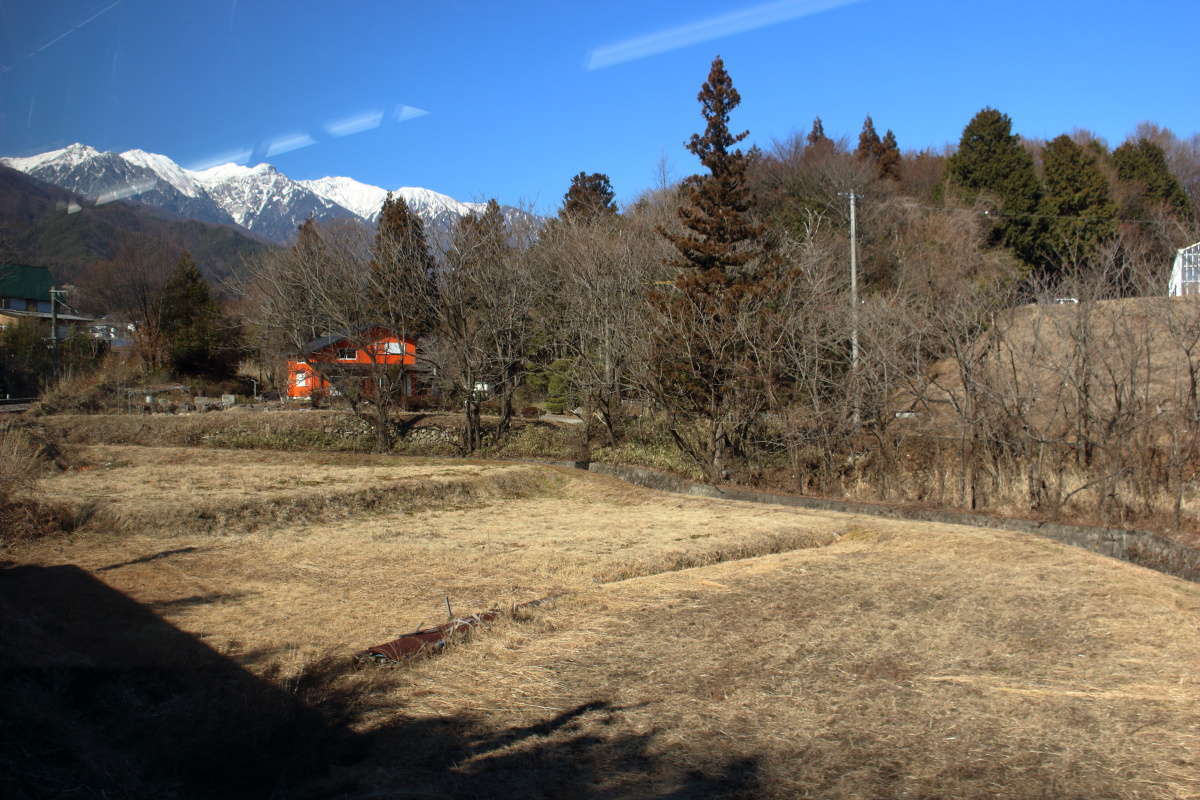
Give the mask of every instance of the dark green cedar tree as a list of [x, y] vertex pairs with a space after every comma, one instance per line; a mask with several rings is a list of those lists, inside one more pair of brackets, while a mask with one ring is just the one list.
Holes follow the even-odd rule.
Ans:
[[384, 325], [398, 335], [414, 338], [427, 334], [433, 326], [434, 314], [431, 299], [436, 266], [427, 244], [422, 219], [410, 209], [404, 199], [389, 192], [381, 208], [370, 264], [369, 299], [375, 317], [368, 322]]
[[996, 211], [1000, 217], [991, 235], [992, 244], [1002, 244], [1030, 266], [1037, 263], [1039, 238], [1043, 227], [1038, 216], [1041, 189], [1032, 158], [1022, 145], [1019, 136], [1012, 133], [1012, 122], [1008, 116], [993, 108], [985, 108], [976, 114], [964, 129], [957, 152], [948, 161], [948, 174], [951, 181], [968, 200], [973, 200], [981, 194], [992, 195], [999, 203]]
[[[1141, 195], [1146, 201], [1164, 204], [1178, 219], [1186, 219], [1191, 211], [1188, 197], [1179, 182], [1170, 171], [1164, 151], [1159, 145], [1149, 139], [1139, 139], [1125, 142], [1112, 153], [1112, 161], [1122, 182], [1138, 186], [1141, 190]], [[1145, 213], [1141, 208], [1135, 208], [1134, 213]]]
[[1117, 208], [1110, 198], [1108, 182], [1099, 165], [1094, 149], [1081, 147], [1067, 135], [1061, 135], [1047, 144], [1043, 151], [1044, 187], [1041, 210], [1046, 226], [1042, 241], [1047, 270], [1082, 266], [1093, 259], [1101, 245], [1115, 235], [1117, 228]]
[[231, 378], [235, 374], [240, 358], [240, 332], [235, 324], [225, 316], [193, 259], [185, 251], [163, 289], [162, 310], [162, 330], [168, 345], [173, 372], [181, 376], [193, 376], [219, 380]]

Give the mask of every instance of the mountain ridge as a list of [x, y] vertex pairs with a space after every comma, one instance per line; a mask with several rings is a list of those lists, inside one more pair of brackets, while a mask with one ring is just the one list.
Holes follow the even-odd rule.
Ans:
[[245, 258], [251, 258], [274, 247], [237, 226], [182, 219], [150, 206], [122, 201], [99, 203], [4, 165], [0, 165], [0, 260], [48, 266], [58, 282], [74, 282], [93, 262], [114, 257], [123, 242], [133, 237], [151, 237], [168, 241], [191, 253], [205, 275], [216, 284], [235, 271]]
[[[290, 244], [299, 225], [310, 218], [322, 221], [353, 218], [374, 225], [388, 190], [341, 175], [296, 181], [266, 162], [251, 166], [229, 162], [197, 170], [184, 168], [167, 156], [133, 148], [118, 154], [78, 143], [32, 156], [0, 158], [1, 164], [101, 204], [123, 200], [157, 208], [181, 218], [239, 227], [277, 244]], [[446, 244], [456, 221], [467, 214], [481, 212], [486, 204], [461, 202], [445, 194], [420, 187], [399, 187], [390, 193], [403, 198], [413, 211], [424, 220], [434, 242]], [[527, 213], [505, 206], [506, 219]]]

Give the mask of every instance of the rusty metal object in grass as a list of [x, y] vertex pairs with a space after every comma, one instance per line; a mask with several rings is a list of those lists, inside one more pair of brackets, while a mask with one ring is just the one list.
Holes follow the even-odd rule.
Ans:
[[[356, 654], [357, 661], [381, 664], [406, 662], [418, 657], [439, 654], [454, 638], [464, 636], [479, 625], [492, 622], [500, 618], [504, 613], [496, 608], [466, 617], [454, 618], [443, 624], [427, 628], [420, 628], [391, 641], [375, 646]], [[539, 606], [555, 598], [553, 596], [512, 606], [511, 613]], [[446, 601], [448, 612], [450, 608], [448, 597]]]

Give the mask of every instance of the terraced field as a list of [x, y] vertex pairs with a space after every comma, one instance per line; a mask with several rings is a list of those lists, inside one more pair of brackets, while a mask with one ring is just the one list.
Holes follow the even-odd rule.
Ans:
[[[84, 467], [43, 480], [45, 497], [86, 509], [91, 521], [78, 534], [14, 547], [0, 578], [0, 666], [21, 678], [5, 698], [11, 725], [1, 729], [0, 790], [17, 798], [73, 780], [130, 796], [567, 797], [1200, 797], [1200, 586], [1022, 534], [661, 494], [591, 474], [534, 465], [347, 455], [97, 446], [77, 454]], [[507, 617], [435, 657], [396, 667], [359, 666], [352, 653], [445, 617], [448, 598], [456, 615], [549, 597], [554, 601]]]

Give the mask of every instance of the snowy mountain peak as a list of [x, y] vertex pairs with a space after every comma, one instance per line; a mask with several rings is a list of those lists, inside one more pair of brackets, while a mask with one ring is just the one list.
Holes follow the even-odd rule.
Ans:
[[265, 163], [261, 163], [253, 167], [245, 166], [231, 162], [196, 171], [186, 170], [187, 174], [194, 180], [202, 186], [211, 187], [230, 180], [278, 173], [272, 165]]
[[482, 211], [487, 204], [460, 202], [449, 196], [427, 189], [419, 187], [400, 187], [393, 192], [404, 199], [411, 209], [420, 213], [424, 212], [434, 214], [451, 213], [461, 217], [473, 212]]
[[348, 209], [364, 219], [371, 221], [377, 219], [387, 195], [387, 191], [379, 187], [359, 182], [349, 177], [336, 176], [298, 182], [318, 195], [338, 204]]
[[27, 173], [45, 165], [56, 162], [66, 168], [71, 168], [101, 154], [98, 150], [80, 143], [75, 143], [66, 147], [27, 157], [21, 157], [1, 158], [0, 162], [16, 170]]
[[185, 170], [167, 156], [151, 153], [138, 149], [121, 152], [121, 157], [129, 162], [149, 169], [175, 188], [188, 197], [199, 197], [203, 192], [202, 186], [198, 185], [192, 174]]
[[[134, 149], [119, 153], [103, 152], [79, 143], [30, 157], [0, 158], [1, 163], [101, 203], [125, 200], [159, 208], [179, 217], [223, 224], [237, 224], [265, 238], [283, 244], [293, 240], [298, 226], [306, 220], [358, 219], [369, 223], [377, 220], [388, 190], [346, 177], [328, 177], [296, 182], [267, 162], [251, 166], [227, 163], [200, 170], [185, 169], [167, 156]], [[399, 187], [392, 194], [403, 198], [413, 212], [423, 219], [432, 241], [445, 244], [459, 218], [485, 209], [485, 203], [461, 203], [448, 195], [420, 187]], [[506, 215], [521, 213], [514, 209], [506, 209]]]

